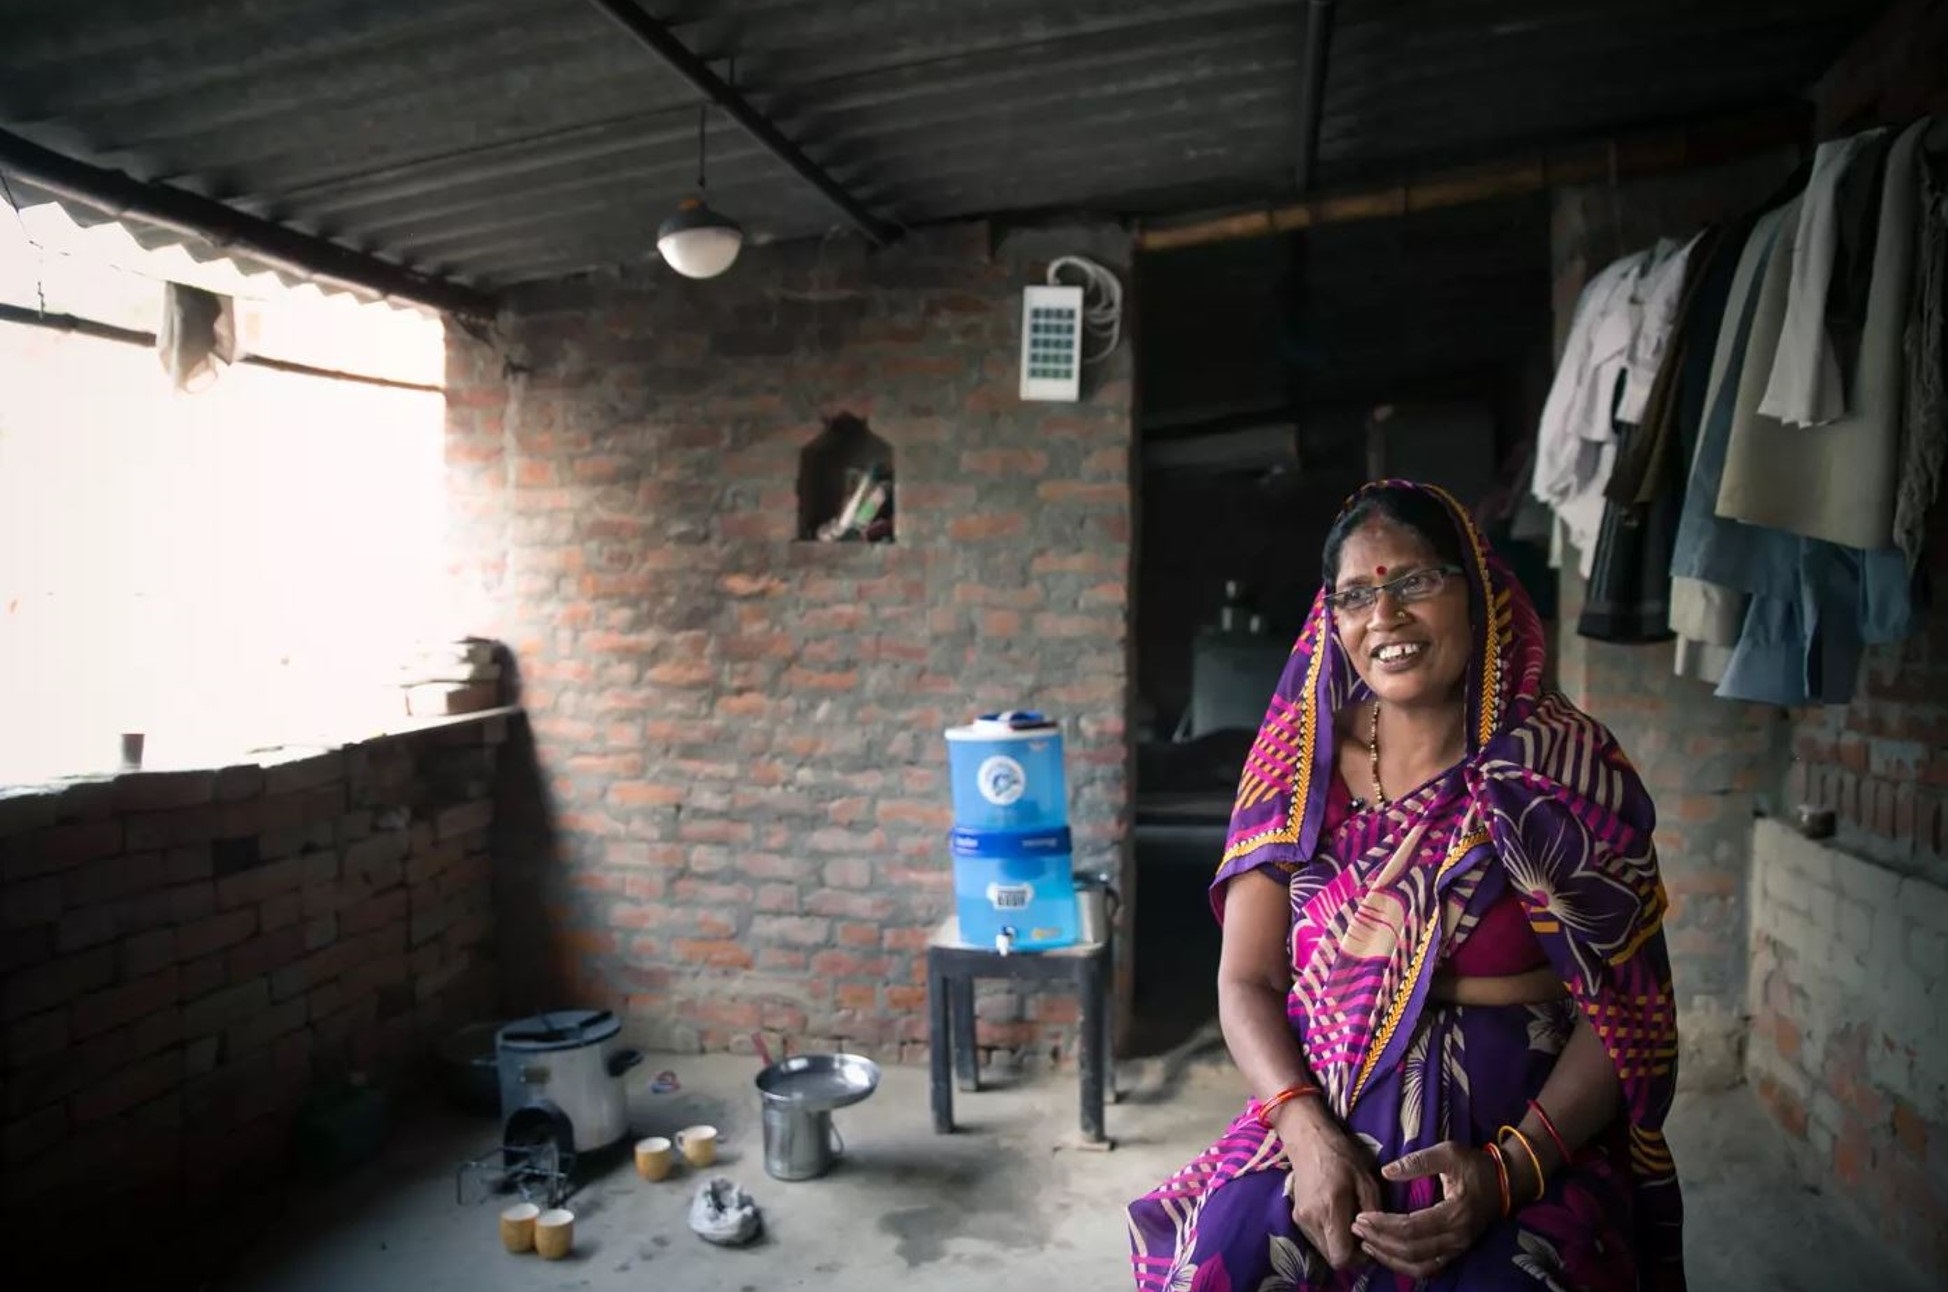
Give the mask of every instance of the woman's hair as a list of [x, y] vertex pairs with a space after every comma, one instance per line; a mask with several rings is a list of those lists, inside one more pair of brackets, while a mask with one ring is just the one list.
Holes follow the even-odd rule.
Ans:
[[1444, 563], [1467, 566], [1461, 538], [1446, 508], [1431, 494], [1403, 485], [1388, 484], [1366, 490], [1338, 517], [1328, 534], [1322, 552], [1322, 580], [1329, 589], [1336, 581], [1343, 545], [1353, 532], [1369, 520], [1382, 519], [1411, 531], [1429, 545]]

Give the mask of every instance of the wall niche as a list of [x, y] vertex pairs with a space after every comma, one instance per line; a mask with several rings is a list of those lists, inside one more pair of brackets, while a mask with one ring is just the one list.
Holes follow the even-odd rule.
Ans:
[[892, 445], [872, 432], [864, 420], [850, 413], [841, 413], [828, 420], [823, 430], [801, 450], [798, 485], [798, 536], [801, 541], [832, 542], [892, 542], [894, 538], [894, 489]]

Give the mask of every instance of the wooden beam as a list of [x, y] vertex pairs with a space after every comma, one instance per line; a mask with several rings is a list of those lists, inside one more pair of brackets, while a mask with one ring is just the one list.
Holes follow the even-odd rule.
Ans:
[[[0, 323], [26, 326], [67, 333], [154, 350], [159, 342], [156, 334], [136, 329], [129, 329], [64, 313], [51, 313], [0, 302]], [[237, 359], [237, 363], [293, 374], [422, 393], [443, 393], [443, 386], [332, 369], [259, 355], [245, 353]]]
[[854, 226], [876, 245], [888, 244], [898, 236], [897, 228], [876, 216], [778, 130], [774, 124], [687, 47], [663, 23], [649, 16], [632, 0], [590, 0], [593, 5], [701, 93], [724, 109], [743, 129], [831, 202]]
[[1809, 137], [1806, 108], [1798, 106], [1722, 121], [1539, 150], [1481, 166], [1436, 172], [1406, 181], [1158, 227], [1143, 227], [1136, 238], [1139, 251], [1154, 252], [1278, 234], [1338, 223], [1396, 217], [1419, 212], [1523, 196], [1563, 186], [1643, 176], [1720, 163], [1783, 144], [1804, 144]]
[[248, 214], [213, 199], [74, 160], [8, 132], [0, 131], [0, 171], [63, 201], [87, 206], [114, 218], [152, 225], [247, 257], [271, 268], [335, 288], [464, 315], [492, 317], [496, 307], [492, 295], [421, 273]]

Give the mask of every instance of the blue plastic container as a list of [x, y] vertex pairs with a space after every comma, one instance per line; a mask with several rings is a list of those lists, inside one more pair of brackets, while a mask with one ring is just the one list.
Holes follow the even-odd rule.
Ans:
[[1057, 723], [1036, 713], [1014, 712], [982, 716], [971, 724], [946, 730], [955, 826], [974, 830], [1024, 832], [1058, 830], [1068, 825], [1062, 737]]
[[1071, 945], [1077, 941], [1079, 920], [1073, 880], [1070, 831], [1066, 828], [1036, 831], [995, 832], [957, 828], [951, 836], [957, 913], [963, 942], [1025, 952], [1048, 950]]

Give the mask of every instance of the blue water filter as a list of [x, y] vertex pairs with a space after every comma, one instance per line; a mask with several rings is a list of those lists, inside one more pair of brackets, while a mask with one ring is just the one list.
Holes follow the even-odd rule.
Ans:
[[1061, 731], [1053, 720], [1031, 711], [985, 715], [968, 724], [946, 730], [955, 827], [962, 829], [1019, 832], [1065, 830], [1068, 820]]
[[1075, 944], [1079, 921], [1073, 881], [1071, 833], [1067, 828], [1032, 831], [997, 831], [956, 828], [951, 836], [956, 904], [962, 942], [1004, 951], [1043, 951]]

